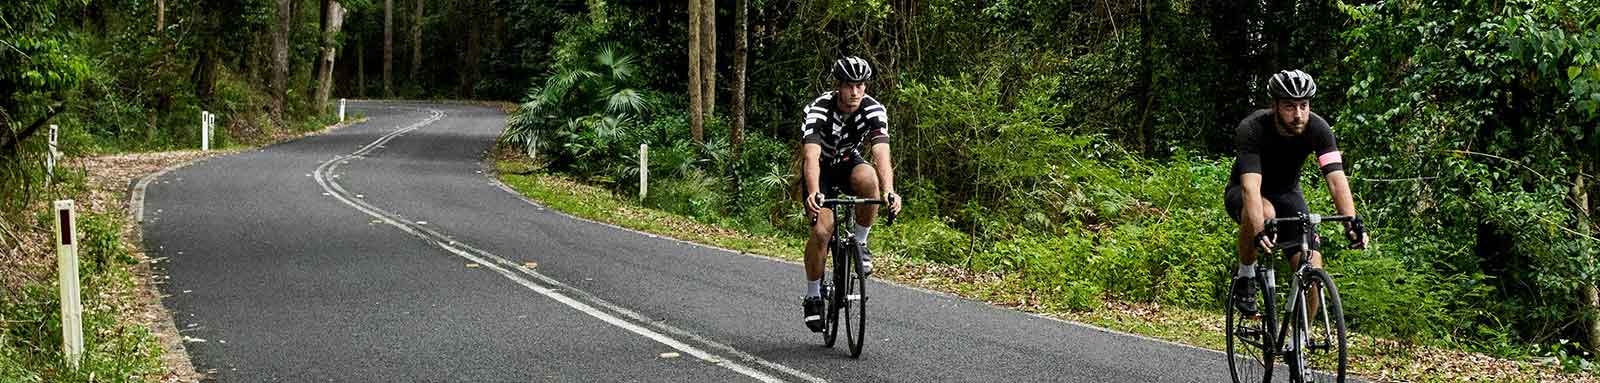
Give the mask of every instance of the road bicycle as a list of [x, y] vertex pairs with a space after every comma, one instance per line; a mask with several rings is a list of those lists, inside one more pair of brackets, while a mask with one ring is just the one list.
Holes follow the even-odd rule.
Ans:
[[[867, 316], [866, 311], [868, 299], [867, 282], [869, 276], [860, 272], [862, 265], [854, 237], [850, 230], [850, 224], [854, 222], [854, 207], [861, 204], [874, 205], [887, 205], [886, 201], [879, 199], [868, 199], [843, 195], [835, 199], [823, 199], [821, 206], [833, 210], [835, 228], [828, 245], [831, 261], [832, 273], [825, 273], [821, 283], [824, 300], [824, 330], [822, 334], [825, 347], [833, 347], [839, 332], [840, 317], [842, 312], [844, 328], [851, 357], [859, 358], [866, 340], [865, 333]], [[894, 212], [888, 212], [887, 221], [891, 226], [894, 221]], [[836, 289], [835, 282], [840, 283]]]
[[[1298, 254], [1309, 255], [1311, 241], [1318, 225], [1325, 222], [1348, 222], [1354, 219], [1350, 216], [1325, 216], [1303, 213], [1296, 217], [1267, 219], [1267, 230], [1274, 230], [1281, 225], [1298, 225], [1302, 230], [1301, 238], [1274, 245], [1272, 251], [1264, 251], [1256, 269], [1258, 313], [1242, 313], [1235, 305], [1233, 294], [1229, 293], [1225, 331], [1229, 367], [1234, 383], [1257, 382], [1271, 382], [1276, 358], [1281, 358], [1290, 382], [1345, 382], [1347, 363], [1347, 336], [1341, 301], [1331, 275], [1322, 269], [1311, 267], [1309, 256], [1302, 256], [1290, 277], [1285, 298], [1291, 302], [1278, 318], [1278, 291], [1271, 254], [1277, 253], [1287, 257], [1290, 253], [1286, 250], [1299, 250]], [[1243, 283], [1244, 279], [1235, 279], [1233, 283]]]

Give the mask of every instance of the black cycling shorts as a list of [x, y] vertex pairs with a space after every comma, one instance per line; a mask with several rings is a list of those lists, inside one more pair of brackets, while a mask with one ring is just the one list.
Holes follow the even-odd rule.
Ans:
[[[1295, 190], [1277, 193], [1263, 192], [1261, 197], [1268, 201], [1274, 208], [1277, 218], [1293, 218], [1302, 213], [1309, 213], [1309, 208], [1301, 191], [1297, 187]], [[1241, 186], [1229, 186], [1225, 193], [1225, 208], [1232, 219], [1236, 222], [1240, 221], [1244, 202]], [[1277, 242], [1281, 244], [1296, 244], [1300, 242], [1303, 231], [1299, 225], [1291, 224], [1278, 226]], [[1320, 238], [1313, 232], [1310, 250], [1320, 250]]]
[[831, 198], [844, 194], [861, 197], [854, 189], [850, 179], [855, 167], [868, 163], [859, 156], [851, 156], [837, 164], [822, 166], [819, 182], [819, 186], [826, 197]]

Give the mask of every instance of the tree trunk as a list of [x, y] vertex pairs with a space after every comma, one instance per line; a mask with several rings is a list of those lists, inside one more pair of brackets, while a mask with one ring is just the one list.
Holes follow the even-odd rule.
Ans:
[[468, 27], [467, 39], [463, 59], [463, 66], [460, 72], [460, 81], [458, 93], [459, 97], [466, 99], [470, 99], [474, 97], [473, 90], [478, 72], [478, 63], [481, 50], [479, 46], [480, 42], [481, 27], [481, 23], [471, 23]]
[[326, 110], [333, 83], [333, 70], [336, 57], [336, 39], [342, 26], [344, 10], [339, 2], [331, 0], [324, 0], [325, 24], [322, 39], [322, 58], [320, 62], [320, 71], [318, 75], [318, 87], [315, 101], [319, 112]]
[[1264, 37], [1268, 44], [1268, 58], [1263, 62], [1267, 65], [1262, 73], [1271, 74], [1281, 70], [1292, 69], [1285, 67], [1284, 56], [1290, 41], [1290, 36], [1293, 31], [1292, 27], [1295, 17], [1295, 0], [1274, 0], [1269, 3], [1270, 8], [1266, 13], [1267, 17], [1265, 21], [1267, 33]]
[[277, 24], [273, 27], [272, 40], [272, 70], [269, 88], [271, 101], [271, 113], [274, 120], [281, 123], [283, 119], [285, 96], [287, 91], [288, 57], [288, 35], [292, 20], [292, 6], [293, 0], [278, 0]]
[[1139, 120], [1136, 126], [1136, 134], [1137, 144], [1141, 152], [1148, 155], [1152, 149], [1153, 122], [1151, 115], [1156, 97], [1154, 90], [1155, 73], [1154, 69], [1155, 41], [1154, 37], [1166, 0], [1152, 0], [1144, 3], [1141, 20], [1141, 75], [1135, 87], [1141, 101], [1137, 113]]
[[[734, 163], [738, 163], [741, 158], [741, 150], [746, 121], [746, 67], [747, 63], [748, 37], [747, 12], [748, 0], [736, 0], [734, 41], [733, 74], [732, 84], [733, 90], [731, 105], [733, 117], [733, 123], [730, 134]], [[739, 185], [737, 178], [733, 184]]]
[[357, 61], [357, 69], [356, 92], [358, 98], [366, 98], [365, 67], [365, 59], [364, 40], [361, 33], [356, 33], [356, 51], [354, 55]]
[[412, 29], [412, 46], [411, 65], [409, 77], [413, 82], [419, 81], [419, 75], [422, 62], [421, 56], [422, 48], [421, 48], [423, 13], [424, 5], [423, 0], [416, 0], [414, 14]]
[[155, 27], [154, 33], [159, 34], [164, 30], [165, 12], [165, 0], [155, 0], [155, 6], [156, 10]]
[[[1586, 311], [1583, 316], [1587, 335], [1587, 347], [1593, 352], [1600, 353], [1600, 289], [1592, 279], [1582, 286], [1582, 301], [1585, 305]], [[1585, 185], [1584, 162], [1578, 162], [1573, 180], [1572, 196], [1578, 215], [1578, 231], [1585, 234], [1594, 235], [1596, 231], [1591, 226], [1591, 211], [1588, 189]], [[1591, 251], [1587, 254], [1590, 268], [1595, 267], [1596, 257], [1595, 251]], [[1584, 246], [1593, 250], [1594, 245]]]
[[703, 83], [701, 79], [702, 72], [700, 32], [702, 19], [700, 15], [702, 0], [689, 0], [688, 11], [690, 20], [688, 33], [689, 37], [689, 77], [690, 117], [691, 133], [694, 144], [703, 144], [703, 117], [702, 112], [704, 105], [702, 101]]
[[701, 0], [701, 15], [702, 20], [700, 29], [702, 53], [700, 61], [701, 65], [701, 76], [704, 82], [701, 100], [704, 105], [702, 110], [703, 118], [714, 118], [716, 71], [716, 33], [715, 24], [716, 12], [715, 8], [716, 0]]
[[383, 92], [384, 97], [393, 97], [392, 84], [393, 40], [392, 22], [393, 6], [393, 0], [384, 0], [384, 34], [382, 70]]

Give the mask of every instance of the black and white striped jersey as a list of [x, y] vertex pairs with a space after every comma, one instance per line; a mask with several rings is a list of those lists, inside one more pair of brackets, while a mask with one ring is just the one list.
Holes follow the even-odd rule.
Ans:
[[870, 96], [863, 96], [860, 106], [854, 113], [846, 115], [836, 111], [835, 92], [827, 92], [816, 99], [805, 109], [805, 120], [801, 127], [801, 135], [803, 144], [817, 143], [821, 146], [821, 164], [826, 165], [836, 165], [861, 156], [859, 148], [864, 141], [872, 144], [889, 143], [888, 119], [885, 107]]

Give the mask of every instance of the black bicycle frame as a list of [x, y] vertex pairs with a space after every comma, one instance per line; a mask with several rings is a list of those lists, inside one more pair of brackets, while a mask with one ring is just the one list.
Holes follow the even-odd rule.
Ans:
[[[1292, 313], [1299, 316], [1300, 322], [1309, 324], [1309, 313], [1306, 307], [1307, 302], [1303, 298], [1300, 278], [1311, 266], [1311, 242], [1317, 234], [1316, 227], [1323, 222], [1345, 222], [1352, 221], [1354, 217], [1338, 215], [1330, 216], [1301, 213], [1296, 217], [1267, 219], [1263, 227], [1274, 228], [1286, 224], [1295, 224], [1301, 227], [1301, 237], [1299, 243], [1287, 247], [1275, 246], [1273, 250], [1279, 251], [1298, 246], [1300, 259], [1295, 266], [1295, 272], [1291, 274], [1290, 285]], [[1257, 272], [1265, 274], [1265, 294], [1275, 294], [1275, 268], [1270, 265], [1271, 257], [1266, 257], [1267, 261], [1258, 263]], [[1280, 331], [1263, 335], [1276, 339], [1275, 345], [1285, 345], [1284, 338], [1288, 336], [1292, 320], [1286, 320], [1280, 324]], [[1295, 353], [1305, 351], [1295, 349], [1295, 347], [1278, 347], [1281, 354], [1286, 357], [1297, 357]], [[1327, 319], [1324, 315], [1324, 328], [1328, 328]], [[1327, 302], [1320, 302], [1325, 307]]]

